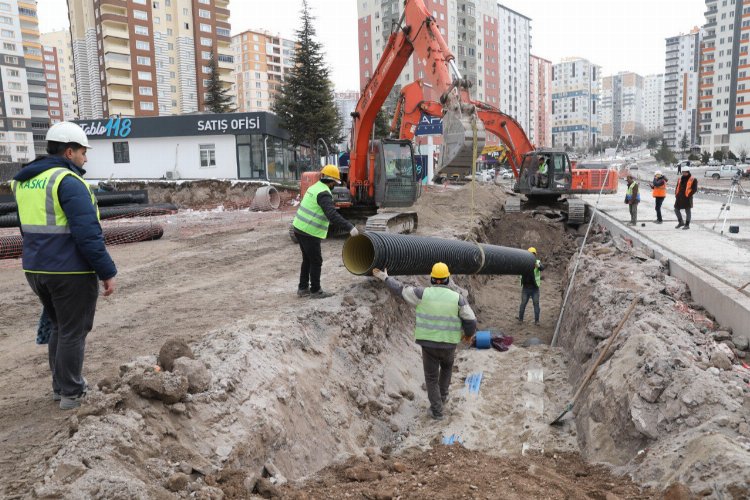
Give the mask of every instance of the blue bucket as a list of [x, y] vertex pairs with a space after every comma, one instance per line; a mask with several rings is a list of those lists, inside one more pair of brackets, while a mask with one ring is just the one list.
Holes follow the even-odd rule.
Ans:
[[491, 331], [477, 331], [475, 335], [476, 347], [478, 349], [489, 349], [491, 346]]

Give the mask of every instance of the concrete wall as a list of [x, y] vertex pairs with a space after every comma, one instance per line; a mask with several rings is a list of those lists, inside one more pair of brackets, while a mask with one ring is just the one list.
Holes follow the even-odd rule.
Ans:
[[[88, 151], [88, 162], [85, 167], [88, 179], [97, 179], [113, 177], [119, 179], [159, 179], [165, 176], [166, 172], [172, 172], [176, 165], [178, 176], [174, 177], [184, 179], [217, 178], [237, 179], [236, 140], [234, 135], [224, 135], [220, 136], [190, 136], [170, 138], [149, 138], [110, 140], [91, 140], [92, 149]], [[199, 146], [205, 144], [214, 144], [216, 152], [216, 166], [205, 168], [200, 166]], [[129, 142], [130, 163], [114, 163], [113, 142]]]
[[689, 261], [669, 251], [650, 239], [631, 230], [619, 222], [602, 213], [597, 213], [594, 223], [607, 227], [613, 236], [621, 236], [632, 241], [634, 246], [643, 248], [653, 251], [654, 257], [659, 259], [664, 258], [668, 259], [670, 275], [684, 282], [688, 285], [694, 301], [702, 305], [722, 326], [731, 327], [735, 333], [739, 332], [747, 334], [750, 330], [750, 297], [730, 286], [717, 277], [696, 266]]

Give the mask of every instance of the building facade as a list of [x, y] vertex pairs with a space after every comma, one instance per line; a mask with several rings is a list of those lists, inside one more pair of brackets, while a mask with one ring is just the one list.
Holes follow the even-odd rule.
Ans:
[[279, 127], [277, 118], [273, 113], [253, 113], [199, 114], [176, 116], [131, 118], [113, 117], [105, 119], [78, 121], [93, 147], [88, 154], [87, 176], [93, 179], [114, 177], [120, 179], [185, 179], [218, 178], [280, 181], [298, 181], [304, 168], [309, 170], [311, 163], [299, 157], [297, 150], [289, 142], [289, 133]]
[[60, 70], [56, 50], [52, 47], [43, 46], [44, 71], [46, 82], [46, 87], [48, 98], [48, 113], [51, 125], [59, 122], [64, 121], [64, 117], [63, 109], [59, 87], [60, 75]]
[[514, 117], [526, 131], [530, 131], [530, 76], [529, 69], [531, 65], [530, 61], [531, 39], [531, 19], [502, 5], [498, 5], [499, 31], [498, 45], [499, 49], [500, 93], [500, 110]]
[[32, 159], [38, 154], [43, 154], [46, 144], [44, 140], [49, 124], [49, 118], [47, 109], [46, 84], [43, 68], [43, 59], [38, 27], [37, 12], [37, 1], [0, 0], [0, 162], [24, 162]]
[[235, 69], [234, 73], [237, 111], [245, 112], [256, 111], [270, 111], [275, 95], [279, 92], [286, 73], [293, 67], [296, 43], [292, 40], [263, 31], [249, 30], [232, 37], [232, 52], [234, 56]]
[[[78, 119], [77, 101], [72, 46], [69, 30], [59, 30], [41, 34], [45, 63], [45, 75], [47, 79], [47, 88], [50, 101], [59, 100], [62, 108], [60, 116], [49, 115], [52, 121], [58, 120], [62, 121]], [[47, 65], [49, 57], [56, 57], [57, 70], [57, 80], [50, 80], [50, 71]]]
[[663, 128], [664, 92], [664, 74], [645, 75], [643, 86], [643, 111], [642, 113], [644, 134], [657, 136], [662, 134]]
[[551, 111], [552, 105], [552, 62], [545, 59], [532, 55], [530, 56], [529, 87], [530, 91], [529, 122], [527, 134], [531, 141], [538, 147], [551, 147], [552, 143], [551, 137], [552, 129]]
[[617, 141], [621, 138], [642, 138], [644, 129], [643, 124], [644, 81], [642, 76], [631, 72], [622, 72], [616, 75], [603, 77], [600, 95], [600, 103], [599, 116], [601, 127], [600, 140]]
[[351, 113], [355, 110], [360, 97], [360, 91], [347, 90], [349, 91], [334, 92], [334, 102], [337, 108], [339, 114], [342, 120], [342, 132], [345, 138], [345, 144], [349, 142], [351, 135], [352, 120]]
[[599, 138], [599, 123], [598, 104], [601, 81], [600, 70], [599, 66], [585, 59], [579, 58], [569, 58], [552, 66], [552, 147], [576, 150], [587, 150], [596, 145]]
[[[699, 98], [699, 67], [701, 56], [701, 32], [697, 28], [687, 34], [666, 38], [666, 57], [664, 81], [664, 102], [663, 125], [664, 139], [670, 148], [677, 149], [684, 136], [691, 146], [698, 143], [699, 124], [699, 107], [704, 108], [712, 105], [710, 96], [704, 106], [702, 94]], [[701, 88], [700, 95], [705, 92]], [[711, 113], [709, 108], [706, 112]]]
[[91, 2], [69, 1], [68, 5], [80, 118], [99, 118], [113, 115], [130, 116], [157, 116], [205, 111], [206, 92], [211, 73], [210, 58], [214, 57], [221, 81], [227, 87], [232, 87], [234, 64], [231, 48], [228, 0], [95, 0]]

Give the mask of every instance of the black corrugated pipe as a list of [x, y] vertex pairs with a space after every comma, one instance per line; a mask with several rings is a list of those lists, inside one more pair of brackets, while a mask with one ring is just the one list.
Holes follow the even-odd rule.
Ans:
[[[165, 215], [177, 212], [178, 208], [172, 204], [166, 204], [144, 205], [133, 204], [133, 205], [107, 207], [100, 207], [100, 218], [103, 220], [117, 218], [124, 218], [145, 217]], [[0, 215], [0, 227], [19, 227], [20, 224], [17, 212], [13, 212], [5, 215]]]
[[0, 215], [8, 213], [17, 211], [17, 205], [15, 201], [10, 201], [8, 202], [0, 202]]
[[345, 267], [354, 275], [371, 275], [372, 268], [387, 269], [389, 275], [421, 275], [430, 274], [433, 265], [438, 262], [443, 262], [448, 265], [451, 274], [518, 275], [533, 271], [536, 259], [530, 252], [521, 249], [453, 240], [376, 232], [368, 232], [348, 239], [343, 246], [342, 255]]

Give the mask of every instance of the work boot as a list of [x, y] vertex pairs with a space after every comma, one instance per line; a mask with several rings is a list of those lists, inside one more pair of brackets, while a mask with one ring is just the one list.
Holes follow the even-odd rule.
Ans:
[[60, 402], [60, 408], [64, 410], [74, 409], [80, 407], [82, 400], [86, 394], [85, 392], [77, 396], [72, 397], [62, 396]]
[[540, 323], [537, 319], [534, 323], [535, 326], [539, 326], [540, 324]]
[[516, 316], [516, 318], [515, 318], [519, 323], [523, 323], [523, 318]]
[[310, 294], [310, 298], [317, 299], [326, 298], [330, 297], [334, 295], [334, 293], [324, 291], [321, 289], [322, 290], [315, 291], [311, 291]]
[[300, 297], [309, 297], [310, 295], [310, 290], [308, 289], [298, 289], [297, 292], [297, 296]]
[[690, 227], [689, 223], [686, 223], [682, 228], [682, 230], [686, 230], [690, 229]]
[[58, 402], [61, 401], [62, 397], [60, 393], [59, 392], [55, 392], [53, 391], [52, 399], [54, 402]]
[[435, 420], [440, 421], [444, 419], [444, 415], [441, 413], [435, 412], [431, 412], [431, 418]]
[[678, 229], [684, 226], [684, 223], [680, 221], [675, 227], [677, 229]]
[[657, 224], [662, 224], [663, 222], [662, 220], [658, 220], [654, 222]]
[[450, 400], [450, 396], [448, 395], [444, 395], [446, 396], [441, 396], [441, 400], [443, 405], [446, 405], [449, 400]]

